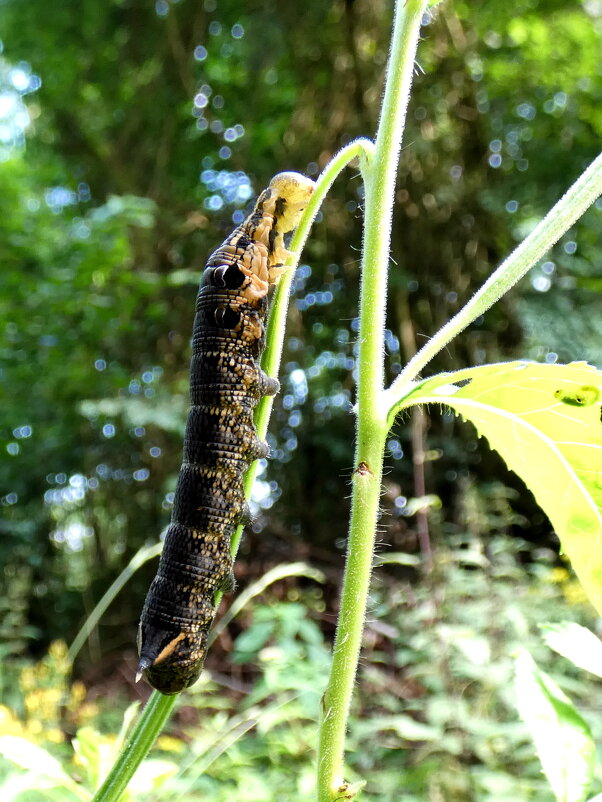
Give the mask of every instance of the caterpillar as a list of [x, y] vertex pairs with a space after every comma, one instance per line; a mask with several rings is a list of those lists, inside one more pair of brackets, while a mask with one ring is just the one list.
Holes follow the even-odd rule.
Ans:
[[268, 377], [258, 365], [265, 343], [264, 328], [268, 305], [268, 290], [285, 270], [284, 264], [290, 253], [285, 247], [284, 235], [294, 230], [316, 184], [310, 179], [292, 171], [277, 174], [259, 197], [250, 216], [232, 232], [208, 260], [203, 273], [196, 302], [190, 373], [191, 404], [187, 418], [182, 463], [176, 487], [173, 509], [158, 570], [146, 597], [138, 630], [138, 681], [144, 673], [149, 684], [164, 694], [175, 694], [196, 682], [202, 670], [207, 646], [207, 636], [215, 614], [214, 596], [218, 590], [234, 590], [230, 539], [236, 525], [244, 518], [246, 507], [243, 489], [243, 474], [252, 460], [269, 455], [268, 444], [258, 439], [253, 422], [253, 411], [262, 396], [275, 394], [279, 388], [278, 380]]

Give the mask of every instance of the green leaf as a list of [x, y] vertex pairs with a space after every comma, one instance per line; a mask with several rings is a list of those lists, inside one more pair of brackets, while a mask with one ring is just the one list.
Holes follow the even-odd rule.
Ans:
[[601, 420], [602, 372], [582, 362], [565, 365], [549, 365], [522, 361], [478, 367], [436, 376], [417, 385], [393, 412], [418, 403], [443, 403], [474, 424], [477, 429], [502, 456], [510, 468], [522, 478], [550, 519], [588, 596], [602, 614], [602, 549], [598, 546], [602, 540], [602, 424]]
[[22, 768], [58, 781], [66, 781], [71, 782], [70, 778], [66, 775], [58, 761], [44, 749], [21, 737], [9, 735], [0, 736], [0, 754], [7, 759]]
[[274, 621], [267, 621], [265, 622], [256, 622], [239, 636], [236, 641], [236, 650], [232, 659], [236, 662], [243, 662], [247, 661], [259, 651], [268, 641], [274, 630]]
[[602, 642], [595, 634], [585, 627], [573, 622], [546, 623], [540, 626], [544, 639], [548, 646], [561, 655], [567, 658], [576, 666], [592, 673], [602, 678]]
[[[105, 592], [85, 621], [69, 649], [68, 655], [70, 662], [74, 661], [80, 650], [114, 599], [137, 570], [149, 560], [160, 555], [164, 544], [160, 542], [152, 545], [143, 547], [136, 552], [126, 567]], [[129, 726], [131, 720], [126, 717], [123, 722]], [[129, 711], [133, 708], [130, 705]], [[122, 743], [119, 742], [119, 749]]]
[[144, 795], [160, 788], [167, 780], [178, 772], [178, 767], [174, 762], [163, 759], [155, 758], [143, 761], [139, 770], [134, 776], [130, 782], [128, 789], [133, 794], [140, 795], [140, 798], [144, 798]]
[[188, 400], [183, 396], [173, 396], [168, 400], [160, 400], [154, 399], [152, 402], [136, 398], [109, 398], [81, 401], [78, 406], [79, 412], [85, 417], [93, 419], [99, 416], [106, 416], [110, 418], [122, 416], [127, 424], [131, 426], [141, 426], [154, 425], [166, 431], [171, 431], [179, 434], [183, 432]]
[[593, 777], [595, 764], [595, 747], [589, 727], [570, 701], [551, 678], [538, 668], [528, 652], [521, 650], [516, 659], [516, 691], [519, 711], [529, 730], [544, 771], [558, 802], [582, 802], [586, 796]]
[[3, 734], [0, 738], [0, 755], [26, 771], [32, 784], [30, 787], [36, 787], [42, 780], [45, 787], [66, 789], [76, 795], [79, 799], [86, 800], [90, 797], [84, 789], [80, 788], [63, 769], [59, 761], [42, 748], [21, 737]]

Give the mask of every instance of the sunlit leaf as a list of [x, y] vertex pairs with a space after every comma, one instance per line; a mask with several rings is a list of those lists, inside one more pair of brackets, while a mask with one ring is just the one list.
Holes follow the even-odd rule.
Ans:
[[574, 622], [561, 622], [540, 625], [546, 644], [558, 653], [567, 658], [575, 665], [602, 678], [602, 641], [590, 630]]
[[477, 367], [434, 377], [416, 387], [394, 411], [418, 403], [437, 403], [446, 405], [475, 425], [477, 429], [502, 456], [510, 468], [522, 478], [550, 519], [590, 600], [602, 613], [602, 372], [587, 364], [552, 365], [522, 362]]
[[88, 782], [91, 787], [96, 787], [101, 779], [109, 770], [115, 755], [114, 746], [114, 739], [100, 733], [90, 726], [80, 727], [72, 743], [73, 749], [81, 765], [85, 770]]
[[88, 800], [88, 795], [82, 792], [78, 794], [65, 788], [64, 784], [57, 780], [27, 772], [16, 773], [1, 777], [0, 791], [1, 799], [13, 802], [37, 802], [41, 800], [45, 802], [74, 802], [74, 800]]
[[178, 770], [178, 766], [171, 761], [163, 759], [153, 758], [143, 762], [139, 770], [134, 776], [130, 782], [128, 789], [133, 793], [141, 794], [147, 794], [161, 787], [168, 779], [176, 774]]
[[516, 659], [516, 690], [519, 711], [529, 730], [544, 771], [558, 802], [581, 802], [585, 798], [594, 774], [595, 760], [595, 747], [589, 727], [570, 701], [551, 678], [538, 668], [529, 654], [523, 649]]
[[122, 416], [129, 426], [139, 426], [154, 425], [166, 431], [171, 431], [181, 435], [183, 431], [187, 401], [184, 397], [173, 396], [163, 403], [155, 399], [151, 402], [136, 398], [105, 398], [97, 400], [84, 400], [79, 403], [78, 408], [82, 415], [89, 418], [104, 416], [111, 418]]
[[9, 735], [0, 736], [0, 754], [4, 757], [22, 768], [41, 774], [54, 779], [63, 779], [67, 777], [60, 764], [55, 758], [42, 748], [21, 737]]
[[0, 738], [0, 755], [26, 771], [30, 774], [30, 788], [37, 787], [38, 781], [34, 778], [40, 778], [44, 787], [59, 787], [68, 790], [81, 799], [88, 799], [88, 794], [80, 788], [62, 768], [60, 763], [44, 749], [21, 737], [3, 734]]

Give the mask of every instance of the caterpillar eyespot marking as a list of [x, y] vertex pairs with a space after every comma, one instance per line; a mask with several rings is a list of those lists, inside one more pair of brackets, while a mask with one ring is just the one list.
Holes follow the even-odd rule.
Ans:
[[270, 286], [276, 283], [290, 254], [284, 246], [284, 235], [295, 229], [316, 185], [302, 174], [287, 172], [276, 175], [259, 197], [251, 214], [207, 260], [197, 297], [190, 374], [191, 405], [186, 426], [183, 460], [176, 488], [172, 517], [156, 576], [148, 592], [141, 615], [137, 640], [140, 658], [137, 679], [144, 674], [151, 685], [164, 694], [176, 694], [195, 682], [202, 670], [206, 652], [207, 635], [215, 614], [214, 595], [219, 590], [234, 589], [230, 541], [235, 526], [247, 515], [242, 476], [253, 459], [268, 456], [268, 444], [258, 439], [253, 422], [253, 411], [262, 396], [276, 394], [280, 384], [261, 370], [258, 363], [264, 348], [264, 330]]
[[246, 278], [244, 274], [236, 264], [231, 265], [222, 265], [214, 269], [212, 275], [212, 281], [215, 286], [230, 289], [237, 289], [242, 286]]
[[220, 328], [229, 329], [234, 329], [241, 323], [241, 317], [239, 313], [230, 307], [218, 307], [215, 311], [214, 315], [216, 323]]

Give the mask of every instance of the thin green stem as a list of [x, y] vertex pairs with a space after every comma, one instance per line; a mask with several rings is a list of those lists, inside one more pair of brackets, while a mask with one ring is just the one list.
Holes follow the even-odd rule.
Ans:
[[157, 543], [150, 546], [141, 548], [132, 558], [126, 567], [110, 586], [87, 618], [71, 645], [68, 654], [69, 660], [73, 662], [86, 641], [106, 610], [120, 591], [127, 583], [131, 577], [142, 565], [160, 554], [162, 549], [162, 543]]
[[602, 153], [591, 164], [527, 237], [497, 269], [464, 307], [428, 341], [426, 345], [411, 359], [395, 381], [385, 393], [384, 401], [390, 419], [395, 413], [395, 407], [411, 388], [411, 384], [421, 369], [459, 333], [488, 309], [537, 263], [544, 255], [602, 193]]
[[371, 573], [379, 503], [385, 438], [387, 434], [386, 411], [382, 403], [384, 376], [384, 340], [387, 278], [395, 181], [421, 19], [427, 4], [426, 0], [398, 0], [382, 110], [373, 158], [363, 169], [365, 184], [365, 230], [360, 301], [360, 318], [358, 372], [357, 435], [349, 540], [339, 619], [330, 674], [323, 701], [318, 762], [318, 800], [323, 802], [352, 797], [358, 789], [345, 782], [343, 772], [345, 735], [360, 651]]
[[175, 703], [178, 695], [166, 696], [155, 690], [150, 697], [124, 748], [109, 774], [93, 797], [92, 802], [117, 802], [126, 789], [127, 785], [138, 767], [147, 754], [164, 725]]
[[[282, 357], [286, 320], [290, 295], [290, 290], [299, 256], [306, 242], [310, 229], [324, 199], [335, 179], [352, 160], [360, 156], [365, 163], [371, 161], [374, 145], [370, 140], [362, 138], [350, 143], [338, 152], [326, 166], [316, 183], [316, 188], [293, 236], [289, 248], [295, 255], [291, 268], [281, 277], [272, 300], [266, 335], [266, 347], [262, 360], [262, 368], [269, 376], [277, 378]], [[255, 428], [260, 439], [265, 438], [273, 405], [273, 397], [263, 397], [258, 405], [255, 416]], [[257, 460], [250, 466], [245, 475], [244, 484], [245, 498], [249, 498], [258, 468]], [[232, 537], [231, 551], [234, 558], [237, 552], [244, 527], [240, 525]]]
[[427, 4], [426, 0], [397, 1], [384, 96], [376, 139], [373, 161], [365, 174], [365, 227], [360, 308], [360, 340], [359, 361], [361, 367], [358, 384], [358, 403], [364, 414], [378, 414], [376, 409], [384, 383], [384, 340], [388, 268], [390, 248], [392, 216], [398, 164], [407, 107], [409, 100], [421, 19]]
[[[372, 161], [375, 144], [370, 140], [361, 138], [351, 142], [339, 151], [326, 166], [316, 182], [316, 186], [307, 208], [302, 217], [290, 243], [290, 250], [297, 254], [302, 251], [314, 220], [330, 188], [339, 174], [356, 158], [360, 157], [368, 163]], [[291, 285], [295, 274], [296, 261], [293, 268], [283, 275], [278, 284], [272, 303], [266, 335], [266, 348], [262, 361], [262, 367], [270, 376], [277, 377], [282, 354], [285, 326]], [[267, 398], [262, 400], [259, 413], [263, 404], [268, 405], [271, 399]]]

